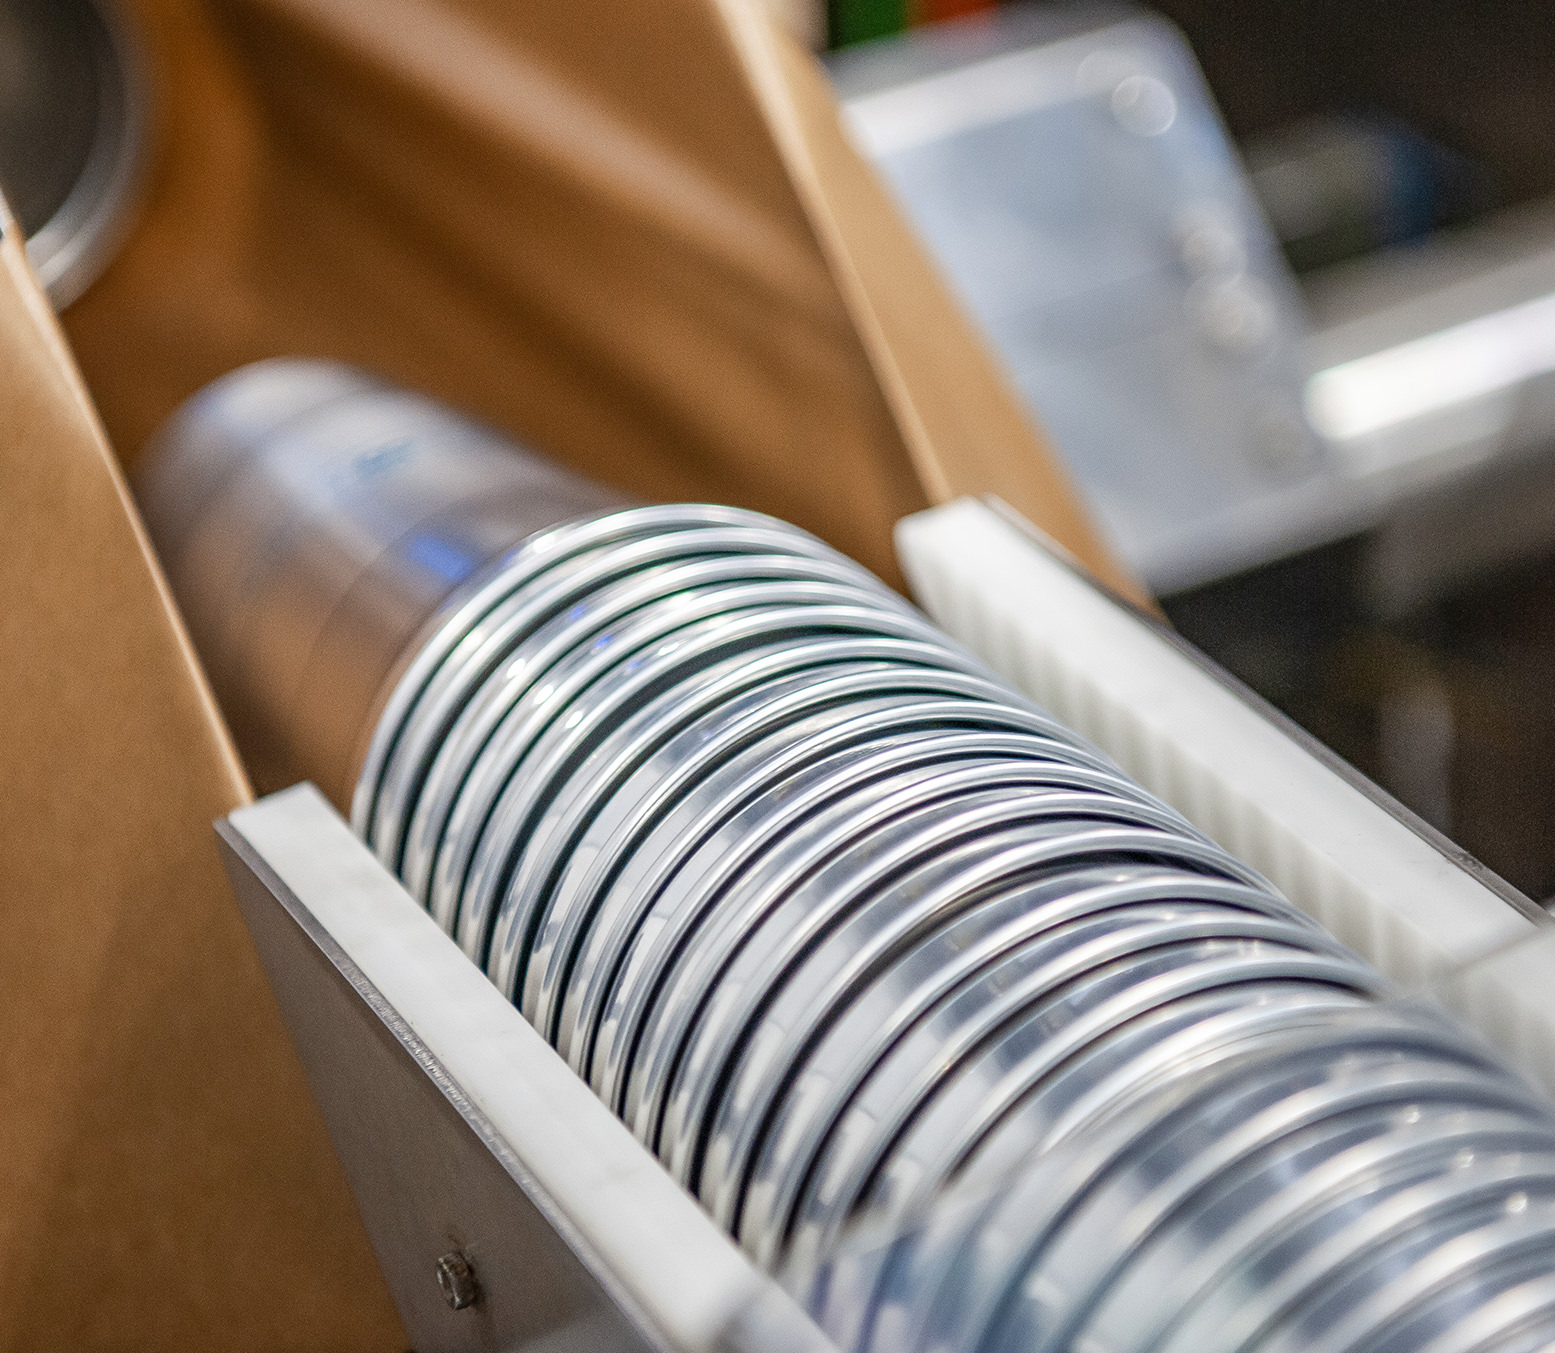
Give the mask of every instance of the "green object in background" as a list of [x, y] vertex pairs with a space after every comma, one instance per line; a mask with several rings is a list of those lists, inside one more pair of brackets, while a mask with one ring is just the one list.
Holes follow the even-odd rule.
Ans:
[[834, 48], [900, 32], [908, 25], [908, 0], [828, 0], [829, 45]]

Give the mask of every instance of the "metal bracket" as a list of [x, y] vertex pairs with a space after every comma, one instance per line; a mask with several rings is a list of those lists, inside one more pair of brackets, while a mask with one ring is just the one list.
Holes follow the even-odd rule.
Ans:
[[301, 785], [239, 810], [217, 824], [225, 864], [401, 1316], [418, 1353], [461, 1349], [652, 1353], [836, 1352], [803, 1312], [749, 1261], [378, 863], [313, 786]]

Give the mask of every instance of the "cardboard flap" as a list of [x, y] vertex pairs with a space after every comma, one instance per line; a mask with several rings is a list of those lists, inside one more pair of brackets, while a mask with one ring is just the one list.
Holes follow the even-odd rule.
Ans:
[[404, 1347], [386, 1292], [219, 865], [209, 823], [248, 798], [243, 777], [135, 517], [115, 462], [13, 229], [0, 238], [0, 582], [0, 773], [5, 815], [0, 831], [0, 1025], [5, 1031], [0, 1102], [0, 1346], [10, 1349]]
[[1090, 529], [1064, 477], [871, 173], [840, 137], [832, 97], [812, 60], [739, 0], [577, 0], [564, 6], [454, 0], [214, 0], [208, 5], [140, 0], [167, 101], [162, 149], [145, 220], [115, 269], [69, 313], [68, 328], [116, 442], [131, 454], [177, 402], [223, 368], [286, 352], [348, 359], [482, 415], [591, 475], [645, 497], [715, 499], [770, 511], [808, 527], [892, 579], [891, 527], [902, 515], [960, 492], [1000, 492], [1114, 583], [1128, 583]]
[[996, 494], [1065, 547], [1108, 584], [1139, 602], [1149, 597], [1100, 537], [1061, 463], [1043, 439], [1018, 395], [911, 229], [880, 179], [847, 137], [834, 96], [817, 62], [773, 26], [765, 10], [739, 0], [720, 0], [754, 90], [847, 310], [925, 494], [936, 504], [967, 495]]

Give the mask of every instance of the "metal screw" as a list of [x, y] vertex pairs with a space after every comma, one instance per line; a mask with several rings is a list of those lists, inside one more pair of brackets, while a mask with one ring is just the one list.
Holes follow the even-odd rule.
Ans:
[[449, 1307], [456, 1311], [471, 1307], [477, 1302], [479, 1294], [474, 1269], [461, 1251], [453, 1251], [439, 1258], [436, 1265], [437, 1282]]

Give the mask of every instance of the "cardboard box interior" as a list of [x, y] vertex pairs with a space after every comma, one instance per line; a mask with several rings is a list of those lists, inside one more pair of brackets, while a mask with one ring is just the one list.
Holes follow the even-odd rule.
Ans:
[[889, 530], [900, 515], [964, 492], [997, 491], [1122, 590], [1133, 592], [964, 319], [839, 130], [829, 93], [813, 62], [735, 0], [574, 0], [567, 5], [470, 0], [132, 0], [158, 105], [145, 197], [123, 253], [63, 319], [85, 386], [9, 232], [0, 271], [0, 475], [8, 528], [0, 537], [5, 662], [0, 664], [0, 772], [7, 796], [0, 988], [7, 1089], [0, 1109], [0, 1348], [398, 1349], [403, 1336], [215, 859], [209, 824], [249, 792], [108, 449], [128, 460], [178, 402], [226, 369], [279, 352], [343, 358], [468, 409], [592, 475], [646, 497], [721, 499], [790, 517], [895, 580]]
[[4, 866], [0, 866], [0, 1026], [5, 1029], [0, 1125], [0, 1342], [5, 1349], [402, 1348], [397, 1322], [297, 1062], [211, 847], [210, 821], [245, 800], [248, 788], [156, 568], [95, 415], [13, 231], [0, 244], [0, 464], [7, 530], [0, 532], [0, 782], [5, 788]]

